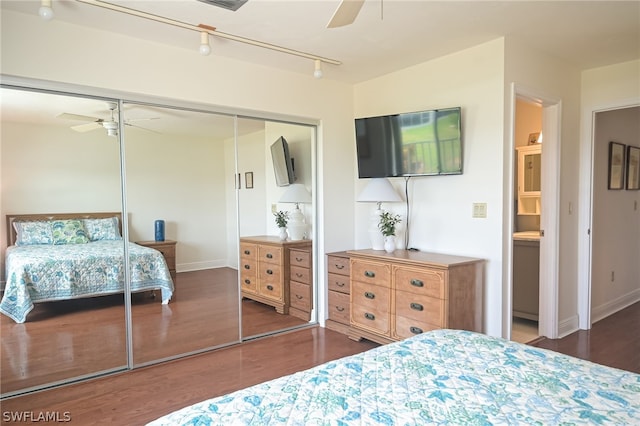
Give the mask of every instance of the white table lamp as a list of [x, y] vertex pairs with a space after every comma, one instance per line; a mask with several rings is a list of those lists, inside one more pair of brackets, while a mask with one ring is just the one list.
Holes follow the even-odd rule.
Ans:
[[290, 213], [287, 225], [287, 229], [291, 240], [302, 240], [305, 236], [307, 228], [305, 221], [304, 215], [299, 207], [299, 203], [310, 203], [312, 198], [310, 193], [303, 184], [290, 184], [278, 202], [282, 203], [295, 203], [296, 206], [294, 211]]
[[389, 181], [385, 178], [374, 178], [369, 181], [367, 185], [360, 194], [357, 199], [358, 202], [373, 202], [377, 203], [377, 207], [372, 213], [370, 221], [369, 232], [371, 242], [373, 250], [384, 250], [384, 237], [378, 227], [380, 216], [382, 212], [381, 205], [382, 202], [400, 202], [402, 199], [395, 190]]

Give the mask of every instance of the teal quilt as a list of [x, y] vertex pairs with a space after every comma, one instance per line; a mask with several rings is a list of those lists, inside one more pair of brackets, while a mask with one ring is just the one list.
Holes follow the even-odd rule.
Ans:
[[[18, 323], [23, 323], [36, 302], [54, 301], [97, 296], [124, 292], [124, 246], [122, 240], [102, 240], [79, 244], [66, 244], [62, 245], [40, 244], [8, 247], [6, 251], [6, 282], [4, 295], [0, 303], [0, 311]], [[163, 305], [168, 303], [172, 296], [174, 287], [165, 259], [160, 251], [128, 242], [131, 276], [131, 288], [133, 292], [156, 289], [161, 289]]]
[[190, 406], [155, 420], [150, 425], [466, 425], [640, 425], [640, 375], [607, 367], [553, 352], [468, 331], [436, 330], [309, 369]]

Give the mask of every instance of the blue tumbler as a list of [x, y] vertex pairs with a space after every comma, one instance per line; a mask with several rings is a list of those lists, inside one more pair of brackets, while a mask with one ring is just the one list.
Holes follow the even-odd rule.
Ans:
[[163, 220], [156, 220], [155, 223], [155, 241], [164, 241], [165, 239], [165, 221]]

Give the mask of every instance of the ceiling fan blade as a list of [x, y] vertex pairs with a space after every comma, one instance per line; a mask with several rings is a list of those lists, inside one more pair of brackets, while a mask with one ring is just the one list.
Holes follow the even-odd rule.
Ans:
[[95, 122], [101, 119], [98, 119], [100, 118], [82, 115], [67, 113], [62, 113], [57, 116], [57, 118], [72, 120], [83, 121], [90, 121]]
[[133, 124], [132, 124], [129, 122], [125, 122], [125, 125], [128, 126], [139, 129], [157, 134], [161, 134], [162, 133], [151, 129]]
[[87, 132], [93, 130], [98, 129], [103, 127], [101, 121], [95, 121], [91, 123], [90, 123], [73, 126], [70, 128], [74, 130], [74, 131], [81, 132]]
[[342, 0], [331, 19], [327, 25], [327, 28], [334, 28], [344, 26], [353, 23], [357, 16], [360, 10], [364, 3], [364, 0]]
[[149, 117], [147, 118], [140, 118], [126, 119], [125, 122], [126, 123], [134, 122], [139, 121], [143, 121], [156, 120], [160, 118], [161, 117]]

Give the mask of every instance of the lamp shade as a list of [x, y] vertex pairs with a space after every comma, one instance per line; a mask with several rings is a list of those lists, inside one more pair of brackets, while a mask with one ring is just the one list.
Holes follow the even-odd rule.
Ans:
[[278, 202], [285, 203], [309, 203], [312, 201], [310, 192], [306, 188], [303, 184], [290, 184]]
[[385, 178], [374, 178], [369, 181], [367, 185], [359, 195], [357, 199], [358, 202], [375, 202], [379, 203], [384, 202], [400, 202], [402, 199], [395, 190], [389, 181]]

